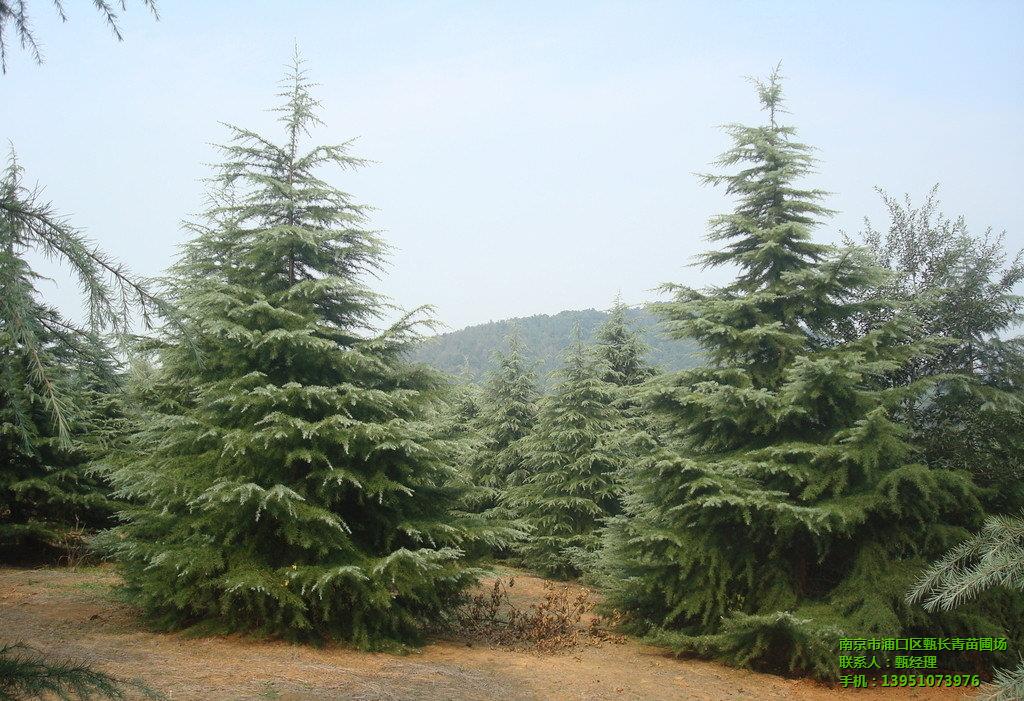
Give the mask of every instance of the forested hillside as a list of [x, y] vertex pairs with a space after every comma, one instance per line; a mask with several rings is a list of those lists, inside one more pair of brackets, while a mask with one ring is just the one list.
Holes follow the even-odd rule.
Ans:
[[[553, 315], [541, 315], [490, 322], [439, 335], [424, 342], [415, 352], [414, 358], [442, 371], [455, 375], [467, 375], [477, 381], [493, 366], [493, 353], [503, 347], [510, 332], [517, 330], [525, 347], [524, 354], [538, 363], [536, 370], [539, 378], [545, 385], [549, 384], [549, 374], [557, 367], [560, 355], [571, 343], [574, 326], [579, 323], [582, 341], [592, 342], [596, 330], [609, 319], [609, 312], [588, 309], [563, 311]], [[659, 330], [657, 318], [646, 309], [634, 307], [626, 310], [628, 321], [650, 348], [647, 360], [654, 366], [670, 371], [695, 367], [700, 364], [700, 351], [694, 343], [669, 339]]]

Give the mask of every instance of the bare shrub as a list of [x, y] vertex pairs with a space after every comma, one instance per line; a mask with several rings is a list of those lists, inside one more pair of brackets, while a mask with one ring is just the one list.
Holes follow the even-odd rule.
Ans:
[[97, 559], [89, 540], [89, 532], [77, 523], [75, 527], [62, 532], [54, 545], [60, 553], [57, 562], [58, 566], [66, 567], [72, 570], [76, 570], [80, 567], [95, 564]]
[[489, 593], [472, 595], [459, 610], [457, 620], [460, 635], [472, 639], [513, 648], [548, 652], [605, 642], [622, 642], [622, 636], [610, 632], [617, 622], [602, 616], [592, 615], [588, 626], [582, 623], [583, 617], [592, 613], [594, 605], [586, 590], [548, 583], [544, 584], [545, 592], [541, 602], [531, 604], [523, 611], [511, 601], [510, 590], [515, 586], [515, 578], [499, 579], [495, 580]]

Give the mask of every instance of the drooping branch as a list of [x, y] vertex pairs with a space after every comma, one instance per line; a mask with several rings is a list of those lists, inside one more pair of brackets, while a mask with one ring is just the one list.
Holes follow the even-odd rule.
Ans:
[[[0, 0], [0, 73], [6, 74], [7, 68], [8, 42], [7, 30], [9, 26], [13, 26], [13, 33], [21, 48], [29, 52], [37, 64], [42, 64], [44, 60], [39, 41], [31, 26], [29, 17], [28, 0]], [[127, 0], [119, 0], [115, 3], [104, 0], [92, 0], [92, 4], [102, 17], [118, 41], [123, 41], [118, 11], [127, 11]], [[54, 8], [62, 22], [69, 20], [62, 0], [53, 0]], [[149, 9], [155, 19], [160, 20], [158, 9], [155, 0], [141, 0], [142, 4]]]

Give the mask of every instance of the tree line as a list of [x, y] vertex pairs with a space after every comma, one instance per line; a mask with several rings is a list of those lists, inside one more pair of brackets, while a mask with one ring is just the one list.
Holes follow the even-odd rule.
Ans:
[[[582, 310], [565, 310], [552, 315], [541, 314], [480, 324], [427, 337], [414, 351], [411, 359], [428, 365], [458, 378], [462, 382], [481, 384], [492, 367], [495, 353], [504, 346], [509, 335], [513, 333], [519, 337], [529, 360], [533, 362], [540, 386], [545, 391], [552, 386], [552, 373], [560, 366], [562, 353], [572, 343], [577, 325], [584, 343], [592, 342], [598, 329], [608, 321], [611, 311], [586, 309]], [[629, 305], [625, 311], [628, 320], [648, 349], [646, 358], [659, 370], [672, 371], [691, 368], [702, 363], [701, 353], [694, 343], [670, 339], [661, 332], [657, 317], [644, 305]]]

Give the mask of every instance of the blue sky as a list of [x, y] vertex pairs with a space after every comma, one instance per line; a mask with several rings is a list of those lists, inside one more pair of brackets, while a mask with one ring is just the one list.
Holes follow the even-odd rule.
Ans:
[[[297, 41], [317, 82], [326, 126], [314, 135], [327, 143], [358, 137], [356, 152], [377, 162], [363, 171], [331, 178], [377, 211], [373, 220], [396, 249], [380, 288], [402, 305], [434, 304], [439, 319], [454, 328], [500, 318], [608, 305], [619, 290], [628, 303], [653, 299], [660, 282], [714, 283], [728, 275], [686, 267], [705, 246], [706, 220], [730, 205], [720, 192], [700, 186], [695, 178], [728, 144], [716, 124], [759, 120], [754, 92], [743, 76], [764, 74], [782, 60], [791, 115], [802, 140], [819, 148], [820, 173], [809, 183], [835, 193], [828, 204], [841, 212], [818, 234], [825, 241], [859, 229], [864, 216], [885, 224], [875, 186], [920, 200], [937, 181], [946, 213], [964, 214], [973, 230], [1005, 229], [1011, 249], [1024, 248], [1019, 164], [1024, 162], [1024, 2], [503, 2], [161, 2], [159, 23], [132, 0], [123, 18], [124, 43], [116, 43], [86, 0], [67, 0], [70, 22], [62, 25], [47, 1], [30, 5], [47, 60], [40, 68], [16, 50], [0, 83], [0, 137], [13, 143], [31, 179], [45, 186], [47, 197], [102, 246], [147, 276], [162, 272], [186, 236], [179, 223], [202, 206], [203, 178], [225, 121], [278, 134], [270, 108], [283, 67]], [[51, 269], [55, 282], [47, 293], [71, 311], [76, 293], [59, 271]]]

